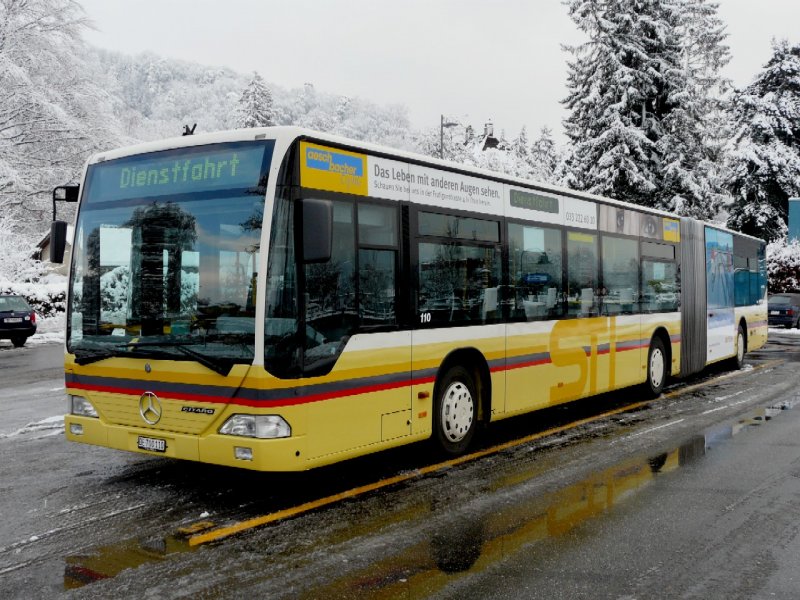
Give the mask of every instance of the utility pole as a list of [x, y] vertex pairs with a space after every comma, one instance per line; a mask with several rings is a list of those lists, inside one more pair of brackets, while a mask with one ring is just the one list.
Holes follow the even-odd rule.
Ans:
[[440, 121], [440, 158], [443, 160], [444, 156], [443, 135], [444, 129], [457, 126], [459, 124], [456, 122], [450, 122], [452, 121], [445, 122], [445, 118], [442, 113]]

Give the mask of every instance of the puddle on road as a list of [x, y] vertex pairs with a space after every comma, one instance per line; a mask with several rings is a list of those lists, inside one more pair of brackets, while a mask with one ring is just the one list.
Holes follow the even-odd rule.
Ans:
[[195, 550], [188, 544], [188, 539], [193, 535], [214, 527], [214, 522], [202, 521], [179, 529], [173, 534], [164, 538], [152, 538], [144, 540], [129, 539], [117, 544], [99, 547], [88, 553], [67, 557], [64, 572], [64, 589], [74, 589], [104, 579], [113, 578], [124, 570], [138, 567], [144, 564], [162, 560], [170, 555]]
[[334, 598], [378, 594], [382, 597], [425, 597], [453, 584], [458, 575], [473, 575], [489, 568], [514, 555], [524, 547], [546, 539], [564, 535], [576, 527], [613, 509], [616, 505], [642, 491], [658, 477], [701, 459], [707, 451], [751, 428], [760, 426], [781, 413], [800, 404], [800, 396], [789, 401], [757, 410], [731, 424], [712, 428], [669, 451], [645, 458], [629, 460], [597, 473], [578, 483], [548, 495], [530, 498], [498, 510], [493, 506], [488, 510], [475, 512], [468, 521], [454, 520], [435, 530], [429, 539], [372, 564], [361, 573], [347, 575], [325, 588], [316, 588], [308, 596]]
[[[536, 477], [526, 464], [526, 473], [506, 473], [493, 482], [487, 482], [482, 493], [473, 502], [453, 507], [446, 500], [418, 502], [414, 508], [390, 515], [383, 513], [372, 523], [362, 521], [349, 533], [366, 536], [394, 523], [417, 521], [423, 533], [415, 537], [421, 541], [397, 545], [378, 560], [372, 560], [362, 569], [357, 568], [307, 592], [309, 597], [357, 597], [374, 594], [384, 597], [404, 596], [417, 597], [431, 594], [454, 583], [454, 577], [480, 572], [515, 554], [525, 546], [565, 534], [581, 524], [610, 511], [622, 501], [642, 491], [658, 477], [702, 458], [707, 451], [746, 430], [761, 426], [782, 412], [800, 405], [800, 395], [782, 403], [753, 411], [735, 422], [709, 429], [667, 452], [627, 460], [556, 492], [544, 495], [525, 496], [525, 484]], [[64, 589], [74, 589], [97, 581], [114, 577], [123, 571], [197, 549], [189, 544], [189, 537], [215, 527], [214, 522], [202, 521], [185, 527], [164, 538], [142, 540], [130, 539], [65, 559]], [[499, 491], [505, 495], [502, 504], [484, 500]]]

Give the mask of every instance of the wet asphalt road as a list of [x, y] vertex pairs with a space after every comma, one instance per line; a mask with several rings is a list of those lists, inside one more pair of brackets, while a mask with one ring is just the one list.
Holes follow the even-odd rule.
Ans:
[[[155, 458], [66, 443], [58, 420], [64, 408], [60, 345], [0, 349], [3, 418], [0, 437], [0, 597], [104, 597], [441, 598], [796, 598], [800, 593], [800, 502], [800, 377], [800, 336], [772, 335], [769, 346], [749, 356], [745, 372], [733, 375], [719, 369], [671, 387], [663, 398], [643, 406], [637, 391], [629, 390], [495, 424], [481, 438], [482, 449], [505, 443], [511, 447], [462, 464], [416, 476], [417, 471], [436, 462], [424, 443], [304, 474], [266, 475]], [[409, 476], [399, 484], [353, 496], [207, 545], [189, 546], [190, 530], [226, 526], [329, 496], [399, 474]], [[509, 442], [538, 431], [544, 435], [515, 446]]]

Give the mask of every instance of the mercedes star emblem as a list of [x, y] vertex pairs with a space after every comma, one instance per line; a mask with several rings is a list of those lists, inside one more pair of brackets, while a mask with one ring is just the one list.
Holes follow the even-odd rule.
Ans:
[[139, 412], [143, 420], [150, 425], [154, 425], [159, 422], [162, 412], [162, 407], [158, 398], [154, 393], [147, 391], [141, 395], [139, 402]]

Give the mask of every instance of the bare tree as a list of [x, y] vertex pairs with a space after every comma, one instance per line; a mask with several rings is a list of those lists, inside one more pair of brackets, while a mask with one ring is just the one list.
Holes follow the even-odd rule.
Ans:
[[54, 185], [76, 179], [87, 154], [113, 137], [108, 98], [79, 57], [84, 49], [80, 34], [89, 24], [79, 4], [73, 0], [0, 0], [0, 212], [14, 216], [17, 228], [39, 230], [48, 208], [50, 191]]

